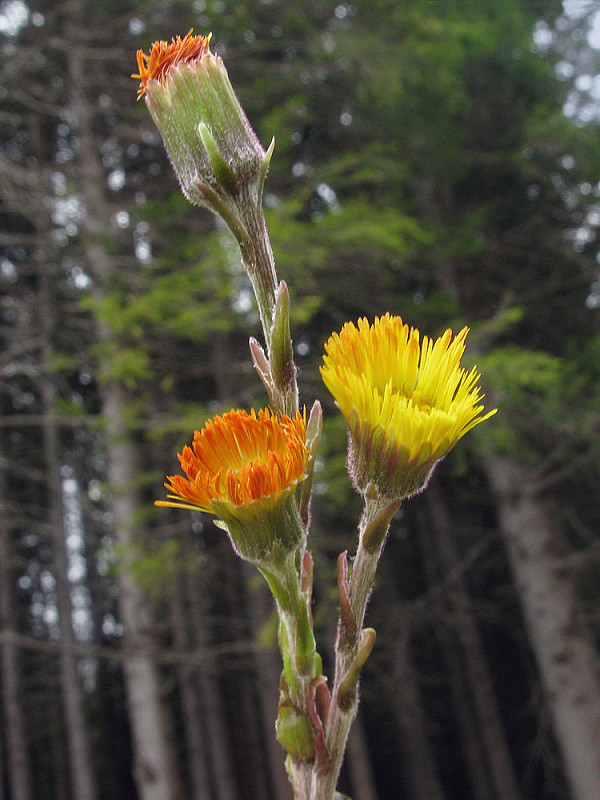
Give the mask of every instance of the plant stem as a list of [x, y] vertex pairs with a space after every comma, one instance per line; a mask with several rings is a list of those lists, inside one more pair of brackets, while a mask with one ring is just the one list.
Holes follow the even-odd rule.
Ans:
[[247, 236], [242, 240], [238, 239], [241, 251], [243, 263], [252, 284], [256, 299], [265, 339], [268, 348], [270, 344], [277, 286], [277, 279], [273, 255], [269, 237], [262, 209], [249, 199], [240, 205], [243, 223]]
[[[273, 254], [262, 208], [255, 198], [249, 196], [243, 198], [239, 205], [245, 236], [240, 236], [231, 228], [239, 243], [243, 263], [253, 288], [262, 325], [268, 359], [272, 357], [272, 339], [278, 283]], [[286, 386], [281, 384], [278, 375], [271, 373], [272, 387], [274, 391], [273, 404], [279, 412], [293, 417], [298, 409], [298, 389], [292, 360], [291, 368]], [[288, 352], [293, 353], [290, 339]]]
[[[294, 706], [309, 721], [312, 683], [315, 673], [316, 645], [310, 621], [310, 589], [303, 591], [301, 574], [296, 565], [296, 560], [292, 557], [288, 558], [284, 584], [289, 603], [278, 603], [278, 610], [281, 624], [285, 629], [285, 645], [281, 647], [284, 663], [289, 662], [293, 675], [289, 677], [284, 667], [289, 696]], [[312, 762], [296, 759], [290, 753], [287, 763], [287, 768], [293, 788], [295, 800], [309, 800], [311, 784]], [[303, 563], [304, 554], [300, 553], [299, 564]]]
[[[345, 574], [338, 575], [340, 592], [345, 594], [351, 614], [351, 619], [345, 619], [343, 609], [340, 615], [335, 647], [335, 677], [330, 708], [326, 723], [326, 742], [331, 758], [331, 768], [322, 776], [313, 771], [310, 800], [332, 800], [336, 787], [351, 726], [357, 713], [358, 703], [358, 686], [348, 694], [346, 679], [355, 670], [360, 657], [360, 650], [363, 643], [363, 623], [378, 564], [392, 517], [400, 505], [400, 501], [389, 504], [367, 498], [359, 526], [359, 542], [350, 577], [346, 582]], [[375, 550], [365, 548], [366, 533], [375, 526], [384, 531]], [[341, 557], [345, 570], [346, 558], [344, 553]]]

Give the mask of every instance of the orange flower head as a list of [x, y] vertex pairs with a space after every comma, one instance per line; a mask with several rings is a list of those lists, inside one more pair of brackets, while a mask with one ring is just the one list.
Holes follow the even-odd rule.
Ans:
[[156, 80], [163, 84], [169, 71], [174, 67], [182, 63], [189, 63], [200, 59], [210, 52], [209, 45], [211, 36], [193, 35], [193, 29], [190, 30], [183, 39], [179, 36], [173, 37], [170, 43], [165, 41], [154, 41], [149, 56], [142, 50], [138, 50], [136, 55], [139, 72], [130, 77], [140, 80], [140, 86], [138, 90], [138, 100], [145, 95], [148, 81]]
[[215, 515], [229, 534], [235, 549], [240, 556], [256, 564], [267, 564], [282, 554], [294, 552], [305, 535], [298, 513], [294, 490], [307, 476], [310, 452], [306, 439], [306, 419], [299, 413], [294, 417], [274, 415], [270, 410], [253, 411], [233, 410], [207, 422], [202, 430], [195, 432], [192, 447], [186, 446], [178, 457], [186, 477], [169, 475], [165, 486], [171, 493], [168, 501], [157, 501], [156, 505], [201, 510]]
[[207, 422], [203, 430], [195, 432], [192, 447], [186, 446], [178, 457], [187, 477], [169, 476], [165, 487], [174, 493], [169, 495], [173, 502], [161, 501], [159, 505], [199, 509], [219, 516], [221, 503], [225, 503], [235, 507], [244, 506], [276, 496], [295, 486], [303, 479], [308, 465], [309, 449], [306, 443], [304, 417], [298, 413], [296, 417], [276, 416], [268, 410], [252, 411], [233, 410]]

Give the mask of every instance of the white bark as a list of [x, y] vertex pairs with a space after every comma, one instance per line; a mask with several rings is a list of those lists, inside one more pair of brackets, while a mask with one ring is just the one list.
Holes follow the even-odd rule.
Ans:
[[[17, 645], [9, 639], [13, 629], [15, 618], [13, 598], [13, 578], [11, 566], [14, 553], [10, 545], [10, 528], [8, 524], [8, 502], [2, 466], [0, 469], [0, 508], [1, 512], [0, 535], [0, 634], [0, 681], [1, 685], [7, 769], [14, 800], [32, 800], [31, 774], [28, 745], [26, 735], [23, 705], [21, 701], [21, 675]], [[0, 788], [0, 800], [5, 797], [3, 784]]]
[[[190, 781], [190, 800], [204, 800], [211, 795], [209, 771], [209, 761], [206, 738], [198, 695], [198, 683], [199, 671], [190, 664], [182, 663], [177, 670], [181, 693], [181, 712], [185, 735], [185, 749]], [[191, 648], [188, 626], [188, 610], [189, 605], [185, 592], [186, 576], [183, 569], [174, 587], [171, 605], [171, 618], [175, 649], [183, 654]]]
[[[451, 521], [439, 484], [435, 477], [428, 489], [426, 496], [432, 524], [432, 533], [427, 539], [428, 556], [433, 563], [438, 562], [441, 575], [452, 578], [447, 587], [446, 596], [449, 608], [450, 630], [445, 630], [445, 624], [439, 625], [446, 656], [452, 660], [451, 650], [455, 639], [464, 653], [464, 664], [455, 669], [455, 681], [463, 683], [464, 689], [457, 692], [464, 694], [473, 730], [464, 730], [465, 739], [472, 739], [472, 757], [468, 767], [472, 778], [479, 772], [473, 768], [473, 757], [480, 763], [481, 778], [477, 792], [504, 800], [519, 800], [521, 795], [505, 735], [492, 677], [479, 632], [476, 616], [461, 569], [453, 541]], [[473, 718], [477, 724], [472, 725]]]
[[[126, 629], [127, 649], [133, 653], [125, 662], [124, 669], [129, 712], [134, 748], [134, 776], [140, 800], [178, 800], [183, 796], [172, 745], [172, 738], [161, 696], [159, 673], [151, 656], [154, 642], [146, 597], [128, 570], [127, 560], [139, 535], [133, 523], [139, 500], [132, 486], [141, 471], [137, 449], [125, 424], [128, 397], [121, 383], [113, 381], [104, 387], [102, 398], [102, 412], [106, 422], [106, 439], [109, 482], [113, 491], [114, 533], [124, 555], [119, 575], [119, 605], [121, 617]], [[85, 21], [82, 17], [83, 5], [73, 17], [73, 26], [77, 21], [82, 28], [73, 27], [69, 29], [70, 43], [68, 50], [69, 79], [79, 144], [80, 192], [88, 213], [83, 223], [88, 238], [85, 249], [87, 266], [93, 278], [95, 299], [101, 302], [104, 288], [116, 268], [102, 242], [110, 230], [110, 213], [103, 196], [105, 179], [100, 160], [100, 149], [94, 126], [93, 111], [87, 99], [88, 89], [86, 55], [79, 43]], [[103, 342], [110, 341], [111, 333], [108, 326], [98, 323], [97, 338]]]
[[547, 701], [552, 714], [555, 735], [563, 756], [565, 769], [574, 800], [598, 800], [600, 796], [600, 682], [599, 659], [582, 616], [570, 573], [565, 569], [548, 505], [531, 490], [532, 483], [525, 469], [505, 459], [489, 455], [485, 465], [492, 486], [496, 494], [498, 513], [532, 645], [536, 656]]
[[[77, 660], [73, 650], [75, 639], [73, 631], [71, 598], [68, 575], [68, 562], [65, 538], [66, 534], [60, 485], [60, 443], [58, 427], [53, 415], [56, 405], [57, 391], [49, 375], [44, 374], [41, 384], [41, 390], [44, 415], [42, 430], [43, 447], [48, 477], [48, 519], [52, 528], [57, 605], [60, 625], [60, 665], [61, 689], [65, 723], [65, 735], [68, 747], [71, 782], [74, 800], [94, 800], [97, 795], [89, 741], [83, 694], [78, 671]], [[55, 321], [49, 275], [41, 270], [39, 302], [42, 332], [44, 339], [43, 349], [44, 361], [48, 364]]]
[[[291, 784], [284, 766], [285, 752], [276, 740], [275, 733], [275, 726], [278, 713], [279, 683], [282, 668], [281, 655], [272, 648], [258, 651], [255, 657], [257, 676], [259, 707], [266, 733], [266, 740], [265, 744], [275, 793], [277, 800], [291, 800], [292, 796]], [[261, 586], [258, 590], [254, 589], [254, 595], [248, 606], [248, 619], [252, 634], [257, 639], [262, 627], [273, 612], [273, 600], [265, 586]], [[244, 575], [249, 583], [255, 579], [256, 571], [254, 567], [244, 563]]]
[[113, 507], [116, 539], [121, 549], [122, 561], [119, 571], [119, 611], [126, 630], [128, 652], [132, 653], [124, 662], [128, 707], [134, 745], [134, 777], [141, 800], [179, 800], [182, 795], [161, 694], [159, 674], [151, 655], [153, 639], [147, 601], [140, 587], [131, 574], [127, 560], [131, 556], [136, 538], [132, 522], [137, 508], [137, 499], [132, 484], [141, 471], [137, 448], [126, 435], [123, 421], [125, 405], [124, 389], [113, 381], [103, 392], [103, 412], [107, 421], [106, 430], [108, 449], [108, 478], [113, 491]]

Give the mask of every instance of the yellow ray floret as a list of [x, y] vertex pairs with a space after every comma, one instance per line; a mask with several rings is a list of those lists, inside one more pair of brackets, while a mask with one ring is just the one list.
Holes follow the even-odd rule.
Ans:
[[355, 323], [346, 323], [339, 334], [334, 333], [327, 342], [321, 374], [347, 421], [352, 418], [362, 425], [384, 429], [388, 445], [402, 448], [406, 462], [436, 461], [448, 452], [460, 438], [472, 428], [493, 414], [496, 410], [483, 414], [483, 395], [477, 384], [480, 376], [474, 367], [469, 373], [460, 366], [468, 331], [465, 327], [454, 337], [449, 329], [435, 341], [425, 336], [420, 342], [419, 331], [404, 324], [401, 318], [392, 316], [388, 313], [370, 323], [364, 318]]
[[178, 457], [186, 477], [168, 476], [165, 486], [172, 494], [167, 495], [171, 501], [158, 501], [157, 505], [198, 509], [215, 514], [219, 513], [212, 504], [224, 502], [237, 507], [279, 495], [296, 485], [305, 476], [309, 455], [305, 434], [305, 419], [300, 413], [294, 418], [273, 415], [269, 410], [253, 411], [232, 410], [207, 422], [203, 429], [194, 433], [192, 447], [186, 446]]
[[192, 28], [183, 39], [179, 36], [172, 38], [171, 42], [157, 41], [153, 43], [150, 54], [146, 54], [143, 50], [138, 50], [136, 55], [139, 72], [130, 77], [140, 80], [140, 86], [138, 90], [138, 100], [145, 94], [148, 81], [157, 80], [163, 84], [169, 70], [181, 63], [186, 63], [200, 59], [209, 52], [210, 34], [206, 36], [194, 36]]

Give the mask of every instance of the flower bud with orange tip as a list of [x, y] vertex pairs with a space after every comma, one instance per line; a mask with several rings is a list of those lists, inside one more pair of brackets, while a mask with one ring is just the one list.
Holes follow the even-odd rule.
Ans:
[[138, 98], [144, 97], [154, 121], [161, 135], [184, 194], [192, 203], [209, 207], [224, 218], [238, 239], [246, 240], [249, 232], [244, 230], [239, 206], [249, 202], [260, 205], [264, 180], [271, 154], [264, 151], [234, 92], [222, 59], [210, 51], [210, 36], [194, 36], [191, 29], [184, 38], [176, 36], [169, 42], [155, 41], [148, 55], [141, 50], [137, 52], [138, 72], [131, 76], [139, 80]]
[[262, 212], [263, 187], [274, 145], [264, 151], [235, 94], [222, 59], [209, 49], [210, 36], [197, 36], [190, 30], [186, 36], [154, 42], [148, 55], [141, 50], [137, 52], [138, 72], [131, 76], [139, 81], [138, 98], [143, 97], [162, 138], [183, 193], [191, 203], [208, 208], [223, 219], [239, 243], [243, 261], [253, 286], [267, 342], [270, 338], [276, 301], [277, 283], [272, 253]]
[[411, 496], [425, 487], [435, 466], [469, 430], [492, 415], [496, 410], [484, 413], [481, 390], [477, 385], [480, 376], [475, 368], [468, 372], [460, 366], [468, 331], [465, 327], [455, 337], [449, 329], [435, 341], [425, 336], [421, 342], [419, 331], [404, 324], [401, 318], [388, 313], [370, 323], [364, 318], [355, 323], [346, 323], [339, 334], [334, 333], [325, 345], [326, 352], [321, 372], [324, 382], [333, 395], [348, 424], [349, 436], [348, 468], [355, 488], [363, 494], [388, 502]]
[[179, 458], [185, 476], [169, 476], [165, 486], [170, 492], [168, 501], [157, 501], [156, 505], [200, 510], [213, 514], [224, 523], [237, 553], [245, 559], [259, 566], [271, 565], [297, 550], [306, 535], [298, 513], [295, 497], [296, 487], [307, 477], [310, 449], [306, 442], [306, 425], [304, 417], [298, 413], [295, 418], [275, 415], [268, 410], [252, 411], [233, 410], [208, 421], [202, 430], [195, 432], [192, 447], [186, 446]]

